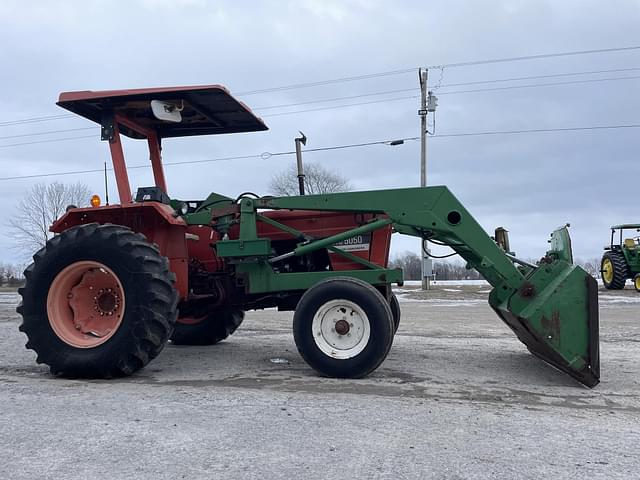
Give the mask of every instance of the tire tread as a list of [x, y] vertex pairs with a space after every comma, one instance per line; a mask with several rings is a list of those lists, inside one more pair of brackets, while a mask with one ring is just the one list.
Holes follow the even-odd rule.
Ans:
[[[27, 335], [26, 348], [34, 350], [37, 354], [37, 362], [49, 365], [52, 374], [71, 377], [108, 378], [129, 375], [141, 368], [158, 355], [165, 345], [172, 332], [177, 315], [178, 294], [173, 285], [175, 277], [169, 269], [169, 262], [143, 235], [123, 226], [111, 224], [87, 224], [69, 229], [48, 241], [45, 247], [34, 254], [32, 263], [25, 271], [26, 283], [19, 293], [23, 299], [16, 311], [24, 317], [19, 329]], [[145, 305], [135, 305], [136, 313], [142, 312], [144, 319], [133, 326], [135, 333], [121, 340], [117, 347], [108, 350], [116, 354], [111, 358], [103, 358], [99, 356], [86, 363], [71, 361], [52, 346], [47, 318], [43, 319], [32, 304], [44, 293], [36, 291], [38, 277], [46, 272], [48, 258], [76, 248], [80, 243], [98, 248], [102, 245], [116, 245], [119, 252], [128, 258], [137, 275], [143, 279], [137, 282], [144, 286]], [[69, 346], [70, 350], [79, 350]]]

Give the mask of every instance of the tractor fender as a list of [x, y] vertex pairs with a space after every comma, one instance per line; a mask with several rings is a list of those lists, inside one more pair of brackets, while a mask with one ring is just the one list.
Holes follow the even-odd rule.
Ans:
[[175, 211], [168, 205], [157, 202], [145, 202], [121, 205], [119, 204], [100, 207], [76, 208], [69, 209], [65, 214], [53, 223], [49, 230], [57, 234], [76, 226], [91, 223], [122, 225], [146, 236], [150, 242], [157, 245], [161, 254], [169, 259], [171, 271], [176, 275], [175, 287], [182, 299], [186, 299], [188, 292], [188, 256], [186, 236], [187, 226], [183, 219], [175, 215]]

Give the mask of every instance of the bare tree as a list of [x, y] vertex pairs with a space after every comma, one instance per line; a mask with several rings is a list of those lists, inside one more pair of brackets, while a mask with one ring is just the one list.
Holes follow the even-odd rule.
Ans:
[[421, 277], [421, 261], [420, 256], [413, 252], [405, 251], [391, 259], [389, 263], [389, 268], [403, 268], [404, 276], [406, 280], [419, 280]]
[[[347, 179], [338, 173], [332, 172], [318, 164], [312, 163], [305, 163], [305, 193], [310, 194], [318, 194], [349, 191], [352, 188]], [[299, 191], [296, 165], [292, 165], [284, 171], [276, 174], [270, 179], [269, 188], [272, 194], [279, 196], [285, 196], [298, 195]]]
[[24, 279], [22, 273], [23, 268], [17, 265], [8, 264], [4, 263], [0, 263], [0, 287], [4, 286], [13, 287], [19, 286], [23, 284]]
[[600, 271], [601, 267], [600, 262], [601, 264], [601, 258], [591, 258], [587, 260], [578, 259], [574, 262], [580, 266], [588, 273], [594, 277], [599, 278], [601, 273]]
[[23, 199], [19, 201], [14, 211], [14, 215], [8, 220], [8, 229], [12, 236], [12, 240], [19, 251], [29, 254], [43, 247], [52, 234], [49, 230], [50, 225], [64, 213], [68, 205], [83, 206], [88, 205], [90, 193], [88, 186], [80, 182], [73, 184], [66, 184], [55, 182], [50, 184], [39, 183], [33, 186], [27, 193]]
[[449, 261], [445, 260], [435, 260], [433, 266], [433, 270], [436, 280], [478, 280], [483, 278], [477, 270], [473, 269], [467, 269], [466, 264], [458, 260], [453, 260]]
[[[465, 263], [459, 261], [435, 260], [433, 266], [433, 270], [436, 280], [475, 280], [484, 278], [474, 269], [467, 269]], [[395, 256], [390, 260], [389, 264], [390, 268], [403, 268], [405, 280], [419, 280], [421, 277], [421, 259], [419, 255], [413, 252], [406, 251]]]

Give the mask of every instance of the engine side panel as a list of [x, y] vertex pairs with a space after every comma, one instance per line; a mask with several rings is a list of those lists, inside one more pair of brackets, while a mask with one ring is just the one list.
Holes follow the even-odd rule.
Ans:
[[[280, 210], [263, 212], [262, 215], [300, 231], [307, 235], [316, 239], [325, 238], [368, 223], [375, 217], [371, 214], [309, 211], [299, 210], [287, 211]], [[352, 254], [383, 267], [387, 267], [390, 246], [391, 226], [387, 226], [365, 236], [355, 237], [335, 246], [347, 251]], [[280, 240], [289, 240], [294, 239], [293, 235], [259, 221], [257, 227], [259, 237], [265, 237], [270, 238], [272, 242]], [[364, 268], [361, 265], [333, 252], [329, 252], [329, 257], [332, 269], [336, 271], [355, 270]], [[229, 236], [237, 235], [237, 231], [232, 230]]]

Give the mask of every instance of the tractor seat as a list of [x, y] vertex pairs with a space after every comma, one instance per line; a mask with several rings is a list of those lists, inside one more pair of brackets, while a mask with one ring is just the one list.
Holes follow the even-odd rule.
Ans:
[[135, 201], [137, 202], [154, 201], [159, 202], [165, 204], [170, 204], [170, 199], [166, 193], [160, 188], [156, 186], [151, 187], [139, 187], [136, 194]]
[[634, 249], [638, 246], [637, 245], [633, 238], [628, 238], [624, 240], [624, 244], [625, 248], [630, 249]]

